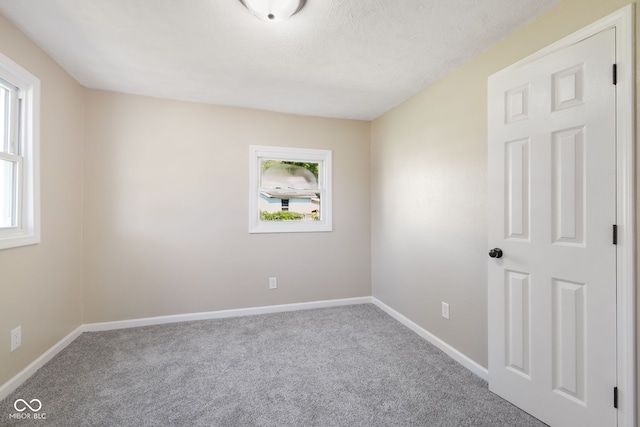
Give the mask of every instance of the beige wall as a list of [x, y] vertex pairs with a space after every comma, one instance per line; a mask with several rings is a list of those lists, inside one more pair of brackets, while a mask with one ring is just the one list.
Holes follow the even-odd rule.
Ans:
[[[81, 302], [82, 298], [81, 277], [81, 164], [83, 133], [83, 88], [34, 44], [0, 14], [0, 51], [41, 80], [41, 110], [40, 115], [42, 244], [0, 251], [0, 386], [81, 324]], [[9, 347], [9, 330], [22, 325], [22, 347], [11, 354]]]
[[[250, 110], [171, 101], [89, 90], [87, 100], [84, 184], [84, 244], [85, 323], [320, 300], [366, 296], [371, 294], [370, 279], [369, 153], [370, 127], [368, 122], [303, 117]], [[333, 149], [334, 232], [328, 233], [248, 234], [248, 192], [249, 148], [250, 144]], [[278, 290], [268, 290], [269, 276], [278, 276]]]
[[[559, 5], [447, 76], [373, 122], [372, 129], [372, 294], [483, 366], [487, 366], [487, 310], [486, 281], [487, 249], [487, 78], [493, 73], [628, 4], [629, 0], [565, 0]], [[447, 321], [440, 316], [441, 301], [450, 303], [451, 320]]]

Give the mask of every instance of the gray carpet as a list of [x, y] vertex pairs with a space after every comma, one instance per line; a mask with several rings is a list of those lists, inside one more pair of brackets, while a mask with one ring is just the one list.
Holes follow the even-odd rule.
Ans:
[[[494, 427], [541, 426], [545, 425], [488, 391], [486, 383], [372, 304], [205, 321], [190, 322], [83, 334], [0, 404], [0, 425], [31, 426], [340, 426], [452, 426]], [[42, 403], [41, 413], [46, 413], [46, 420], [12, 419], [8, 415], [16, 412], [12, 404], [19, 398], [29, 401], [37, 397]]]

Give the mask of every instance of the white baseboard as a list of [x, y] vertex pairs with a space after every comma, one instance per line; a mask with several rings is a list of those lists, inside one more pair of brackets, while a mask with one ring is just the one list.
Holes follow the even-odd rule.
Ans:
[[344, 299], [318, 301], [303, 303], [296, 303], [280, 305], [224, 310], [209, 312], [194, 313], [153, 317], [100, 323], [83, 324], [85, 332], [91, 332], [130, 328], [144, 326], [191, 321], [217, 319], [274, 313], [303, 310], [308, 309], [332, 307], [372, 303], [372, 297], [359, 297]]
[[20, 372], [5, 383], [0, 386], [0, 400], [4, 399], [14, 391], [38, 370], [43, 366], [78, 337], [83, 333], [83, 324], [58, 342]]
[[488, 380], [488, 369], [483, 367], [453, 347], [429, 332], [395, 310], [373, 296], [371, 302], [380, 308], [394, 318], [426, 340], [440, 349], [453, 359], [484, 380]]

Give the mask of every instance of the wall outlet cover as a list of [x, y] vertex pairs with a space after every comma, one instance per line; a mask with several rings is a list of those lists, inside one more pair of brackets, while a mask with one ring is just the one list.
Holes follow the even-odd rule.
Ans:
[[442, 317], [446, 318], [444, 319], [449, 319], [449, 304], [444, 302], [442, 302]]
[[12, 330], [11, 331], [10, 336], [11, 334], [11, 352], [15, 351], [15, 350], [21, 346], [21, 326], [18, 326], [18, 327]]

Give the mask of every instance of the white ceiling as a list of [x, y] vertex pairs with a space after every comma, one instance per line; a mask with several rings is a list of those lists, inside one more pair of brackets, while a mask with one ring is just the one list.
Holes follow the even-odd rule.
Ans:
[[560, 0], [309, 0], [303, 9], [287, 21], [279, 23], [264, 22], [255, 17], [237, 0], [0, 0], [0, 12], [14, 23], [85, 87], [210, 104], [253, 108], [306, 115], [370, 120], [377, 117], [462, 64], [555, 4]]

